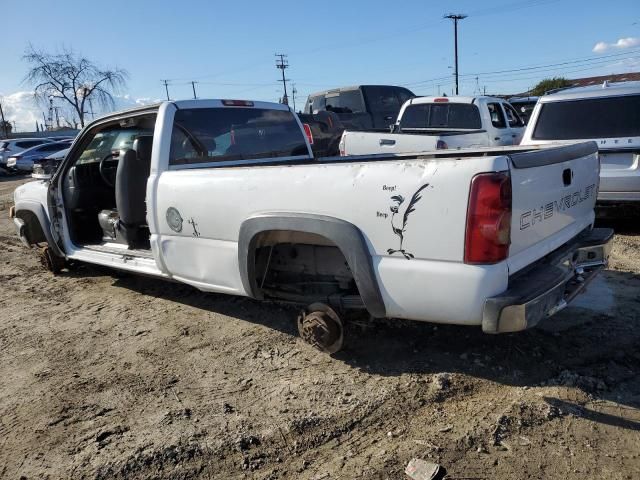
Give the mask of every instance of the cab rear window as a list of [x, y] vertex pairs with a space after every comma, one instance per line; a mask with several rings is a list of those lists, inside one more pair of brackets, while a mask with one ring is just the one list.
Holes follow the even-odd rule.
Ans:
[[531, 138], [541, 140], [560, 140], [635, 137], [640, 136], [640, 94], [615, 97], [599, 98], [543, 103]]
[[181, 109], [175, 113], [170, 150], [170, 165], [182, 165], [202, 163], [237, 161], [254, 159], [308, 156], [308, 151], [304, 135], [292, 113], [284, 110], [232, 107], [234, 108], [215, 108]]
[[435, 129], [481, 129], [482, 127], [479, 110], [476, 105], [457, 103], [430, 103], [428, 104], [421, 104], [411, 105], [406, 108], [401, 119], [401, 129], [406, 130]]

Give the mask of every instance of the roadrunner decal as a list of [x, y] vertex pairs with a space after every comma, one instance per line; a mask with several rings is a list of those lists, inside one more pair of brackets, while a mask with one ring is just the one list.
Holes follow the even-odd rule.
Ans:
[[[391, 222], [393, 233], [399, 237], [399, 249], [388, 249], [387, 251], [388, 255], [401, 254], [408, 260], [415, 258], [413, 254], [406, 251], [403, 247], [404, 237], [407, 227], [409, 215], [415, 211], [415, 205], [422, 199], [421, 192], [430, 185], [427, 183], [420, 187], [413, 195], [406, 208], [401, 218], [400, 215], [400, 207], [404, 204], [405, 198], [401, 195], [395, 195], [390, 198], [394, 203], [390, 208], [392, 213]], [[402, 219], [400, 223], [400, 218]]]

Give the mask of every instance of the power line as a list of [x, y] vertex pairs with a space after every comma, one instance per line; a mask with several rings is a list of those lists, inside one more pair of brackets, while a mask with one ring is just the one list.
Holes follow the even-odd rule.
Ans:
[[[536, 70], [543, 70], [558, 66], [570, 65], [579, 66], [579, 64], [585, 64], [589, 63], [594, 64], [604, 63], [608, 62], [610, 58], [618, 58], [640, 53], [640, 49], [636, 49], [631, 51], [594, 57], [583, 57], [579, 59], [565, 61], [554, 63], [537, 65], [533, 66], [521, 67], [511, 69], [485, 72], [477, 72], [460, 75], [460, 77], [472, 77], [479, 76], [484, 77], [494, 75], [502, 75], [506, 73], [511, 73], [527, 71], [532, 73]], [[414, 86], [448, 79], [449, 75], [420, 81], [410, 82], [401, 84], [404, 86]]]

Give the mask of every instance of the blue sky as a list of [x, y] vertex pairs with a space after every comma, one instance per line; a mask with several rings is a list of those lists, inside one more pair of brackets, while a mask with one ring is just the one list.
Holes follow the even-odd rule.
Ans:
[[[441, 16], [450, 12], [470, 14], [459, 24], [461, 93], [471, 94], [485, 85], [488, 93], [514, 93], [523, 91], [544, 77], [555, 75], [575, 77], [640, 70], [640, 2], [636, 0], [588, 1], [572, 0], [539, 0], [451, 1], [445, 2], [369, 0], [347, 1], [190, 1], [53, 1], [32, 0], [25, 2], [1, 0], [3, 23], [2, 74], [0, 78], [0, 93], [18, 122], [32, 122], [31, 117], [21, 117], [20, 109], [26, 109], [29, 86], [21, 82], [28, 66], [20, 59], [29, 41], [38, 48], [53, 50], [66, 45], [102, 65], [124, 67], [130, 75], [123, 104], [165, 97], [161, 79], [169, 79], [171, 98], [189, 98], [192, 94], [190, 80], [196, 80], [199, 97], [232, 97], [277, 100], [282, 93], [273, 53], [287, 53], [290, 66], [286, 75], [296, 83], [300, 105], [309, 92], [337, 86], [362, 83], [405, 84], [417, 94], [434, 94], [438, 91], [452, 91], [453, 25]], [[486, 73], [586, 59], [590, 60], [534, 70], [499, 73]]]

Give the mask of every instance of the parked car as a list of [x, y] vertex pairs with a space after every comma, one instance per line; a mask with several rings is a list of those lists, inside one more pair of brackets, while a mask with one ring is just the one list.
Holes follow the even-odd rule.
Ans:
[[591, 140], [596, 142], [599, 148], [601, 165], [598, 201], [603, 206], [631, 205], [640, 207], [640, 82], [605, 83], [598, 86], [578, 87], [565, 89], [539, 98], [521, 144], [572, 143], [578, 141]]
[[44, 143], [25, 150], [19, 153], [11, 155], [7, 161], [7, 169], [13, 171], [28, 172], [32, 172], [34, 163], [44, 158], [52, 153], [68, 148], [72, 141], [73, 140], [64, 140], [59, 142], [54, 142]]
[[508, 99], [509, 103], [518, 111], [520, 118], [524, 121], [525, 125], [528, 124], [532, 112], [536, 104], [539, 97], [535, 96], [528, 96], [526, 97], [512, 97]]
[[8, 158], [13, 155], [15, 155], [27, 149], [46, 143], [51, 143], [51, 140], [46, 138], [17, 138], [15, 139], [6, 139], [0, 140], [0, 167], [6, 167]]
[[524, 123], [510, 104], [502, 99], [485, 96], [470, 97], [462, 96], [450, 97], [419, 97], [408, 100], [402, 107], [397, 120], [390, 133], [345, 130], [339, 145], [341, 155], [357, 155], [377, 153], [412, 153], [446, 149], [492, 146], [517, 145], [521, 140], [524, 130]]
[[43, 159], [34, 163], [32, 177], [36, 179], [43, 180], [50, 179], [70, 149], [66, 148], [49, 155]]
[[[49, 182], [33, 181], [16, 188], [10, 214], [25, 245], [44, 243], [43, 262], [56, 273], [71, 259], [190, 284], [201, 290], [308, 304], [298, 323], [302, 338], [324, 351], [333, 352], [341, 346], [343, 331], [339, 314], [346, 309], [365, 309], [373, 316], [481, 326], [485, 332], [496, 333], [524, 330], [565, 307], [606, 264], [612, 240], [611, 229], [593, 229], [595, 196], [598, 188], [598, 151], [595, 142], [555, 147], [494, 147], [461, 151], [441, 151], [426, 155], [375, 155], [352, 157], [314, 158], [300, 120], [283, 104], [237, 100], [187, 100], [168, 102], [109, 115], [87, 125]], [[102, 149], [93, 142], [99, 135]]]
[[402, 105], [410, 98], [416, 97], [411, 91], [403, 87], [383, 85], [363, 85], [338, 88], [310, 94], [305, 107], [304, 114], [315, 114], [321, 111], [330, 111], [336, 113], [345, 127], [354, 130], [388, 130], [390, 125], [394, 122]]

